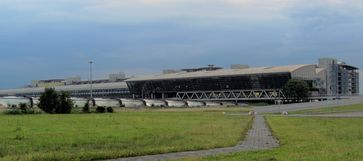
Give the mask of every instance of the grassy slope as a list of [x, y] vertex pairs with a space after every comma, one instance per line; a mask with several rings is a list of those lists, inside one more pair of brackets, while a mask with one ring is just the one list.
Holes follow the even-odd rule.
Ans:
[[242, 161], [310, 161], [358, 161], [363, 160], [363, 130], [361, 127], [363, 123], [363, 118], [301, 118], [279, 117], [272, 117], [268, 117], [268, 122], [272, 127], [275, 134], [280, 140], [282, 146], [276, 149], [270, 150], [251, 152], [242, 152], [233, 154], [216, 156], [217, 157], [197, 158], [185, 159], [188, 160], [211, 160]]
[[4, 161], [9, 160], [84, 160], [110, 158], [180, 151], [211, 148], [235, 145], [243, 136], [243, 132], [248, 125], [249, 117], [223, 115], [221, 112], [122, 112], [124, 113], [104, 114], [82, 114], [60, 115], [24, 115], [18, 116], [0, 115], [0, 160]]
[[331, 113], [348, 112], [350, 112], [363, 111], [363, 104], [355, 104], [357, 105], [340, 106], [324, 108], [315, 109], [292, 112], [290, 113], [299, 114], [314, 114]]

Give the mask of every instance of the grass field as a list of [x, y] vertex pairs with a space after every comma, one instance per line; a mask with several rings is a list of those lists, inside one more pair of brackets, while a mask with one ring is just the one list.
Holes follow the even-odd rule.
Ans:
[[31, 160], [37, 161], [44, 160], [90, 160], [112, 158], [170, 152], [213, 148], [218, 147], [232, 146], [238, 143], [243, 137], [252, 119], [247, 116], [235, 116], [223, 115], [222, 112], [171, 112], [149, 111], [141, 111], [139, 112], [122, 112], [110, 114], [85, 114], [51, 115], [44, 114], [38, 115], [0, 115], [0, 161]]
[[355, 105], [341, 106], [331, 107], [325, 108], [321, 108], [317, 109], [305, 110], [292, 112], [290, 113], [297, 114], [316, 114], [333, 113], [351, 112], [363, 111], [363, 104], [356, 104]]
[[216, 156], [216, 157], [196, 158], [184, 159], [197, 161], [202, 160], [214, 160], [237, 161], [359, 161], [363, 160], [363, 128], [361, 128], [363, 123], [363, 118], [317, 118], [307, 117], [301, 118], [277, 116], [269, 116], [267, 119], [273, 130], [275, 136], [279, 138], [281, 145], [281, 147], [271, 150], [248, 152], [242, 152], [233, 154]]
[[170, 107], [162, 107], [164, 108], [158, 107], [149, 107], [129, 108], [115, 108], [114, 107], [115, 111], [122, 112], [148, 112], [152, 111], [161, 112], [228, 112], [226, 113], [230, 112], [237, 113], [235, 112], [243, 113], [247, 113], [252, 110], [252, 107], [249, 106], [245, 107], [235, 107], [237, 106], [229, 107], [221, 106], [217, 106], [215, 107], [184, 107], [180, 108]]

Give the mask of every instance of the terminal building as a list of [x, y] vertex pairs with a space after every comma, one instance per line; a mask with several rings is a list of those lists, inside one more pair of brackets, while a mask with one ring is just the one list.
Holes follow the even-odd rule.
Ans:
[[309, 84], [311, 96], [321, 97], [332, 96], [350, 96], [359, 94], [359, 77], [358, 68], [332, 58], [320, 58], [318, 64], [308, 64], [270, 67], [255, 67], [251, 68], [246, 65], [232, 65], [232, 69], [224, 69], [212, 66], [202, 68], [175, 70], [166, 70], [164, 74], [132, 78], [126, 80], [129, 89], [134, 98], [168, 99], [169, 98], [200, 100], [269, 100], [280, 99], [284, 97], [282, 89], [287, 82], [291, 79], [297, 79], [304, 80]]
[[[112, 98], [156, 99], [200, 100], [236, 101], [241, 100], [273, 100], [282, 99], [284, 96], [282, 89], [285, 84], [291, 79], [299, 79], [304, 80], [309, 83], [311, 96], [315, 97], [344, 96], [359, 95], [359, 77], [358, 68], [332, 58], [320, 58], [318, 64], [309, 64], [266, 67], [250, 67], [247, 65], [232, 65], [230, 69], [225, 69], [211, 65], [207, 67], [182, 69], [178, 70], [164, 70], [162, 74], [129, 78], [121, 73], [110, 75], [109, 79], [91, 81], [93, 83], [93, 97]], [[33, 83], [25, 88], [12, 89], [6, 90], [0, 90], [0, 96], [16, 96], [37, 97], [43, 92], [45, 88], [53, 88], [59, 91], [67, 91], [74, 97], [87, 98], [90, 94], [90, 81], [81, 81], [79, 77], [73, 77], [73, 78], [33, 81]]]

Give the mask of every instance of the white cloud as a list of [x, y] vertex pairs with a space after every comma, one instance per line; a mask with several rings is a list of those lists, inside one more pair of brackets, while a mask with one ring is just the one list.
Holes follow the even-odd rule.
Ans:
[[0, 8], [8, 8], [26, 16], [34, 15], [32, 18], [40, 21], [59, 20], [57, 19], [65, 20], [88, 21], [114, 23], [118, 24], [131, 23], [143, 23], [175, 20], [179, 23], [192, 24], [213, 25], [227, 23], [243, 24], [272, 22], [276, 23], [283, 22], [287, 23], [291, 20], [290, 14], [299, 10], [311, 7], [319, 7], [332, 8], [332, 11], [350, 15], [362, 14], [363, 5], [363, 1], [359, 0], [320, 0], [307, 2], [303, 0], [120, 0], [89, 0], [85, 1], [77, 0], [56, 0], [52, 1], [40, 0], [29, 0], [25, 1], [19, 0], [2, 0], [0, 3]]
[[90, 21], [105, 21], [119, 23], [139, 22], [142, 23], [153, 21], [157, 21], [175, 19], [189, 20], [189, 22], [199, 22], [203, 23], [205, 21], [219, 23], [218, 20], [256, 20], [260, 19], [264, 20], [275, 19], [279, 19], [284, 16], [279, 12], [283, 10], [291, 3], [287, 0], [265, 0], [261, 1], [247, 0], [166, 0], [103, 0], [72, 1], [68, 0], [51, 1], [37, 0], [21, 1], [17, 0], [4, 0], [0, 2], [1, 7], [10, 9], [25, 15], [34, 14], [36, 18], [53, 19], [76, 19]]

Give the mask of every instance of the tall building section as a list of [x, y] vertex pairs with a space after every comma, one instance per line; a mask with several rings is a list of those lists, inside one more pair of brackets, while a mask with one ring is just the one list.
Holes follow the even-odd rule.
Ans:
[[319, 65], [318, 63], [319, 68], [322, 68], [326, 70], [326, 94], [331, 96], [350, 95], [358, 95], [359, 93], [359, 75], [358, 68], [351, 65], [349, 65], [344, 62], [338, 61], [337, 59], [329, 58], [323, 58], [319, 59]]

